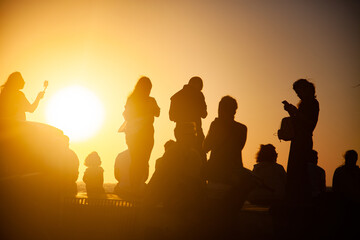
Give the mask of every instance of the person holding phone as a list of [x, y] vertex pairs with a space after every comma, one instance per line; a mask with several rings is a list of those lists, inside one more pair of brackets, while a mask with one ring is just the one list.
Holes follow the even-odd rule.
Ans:
[[40, 101], [44, 97], [45, 90], [38, 93], [38, 94], [35, 100], [32, 104], [28, 101], [21, 89], [23, 89], [25, 82], [20, 72], [15, 72], [10, 75], [5, 83], [1, 86], [0, 99], [0, 118], [4, 119], [26, 121], [26, 116], [25, 112], [29, 112], [31, 113], [35, 111]]
[[319, 113], [319, 103], [316, 98], [314, 84], [305, 79], [300, 79], [293, 83], [293, 88], [300, 100], [300, 102], [297, 107], [283, 100], [284, 110], [288, 112], [292, 121], [294, 129], [294, 136], [291, 142], [287, 168], [287, 176], [286, 197], [290, 204], [302, 204], [311, 199], [311, 189], [307, 180], [307, 165], [308, 161], [311, 157], [313, 146], [313, 132], [317, 124]]

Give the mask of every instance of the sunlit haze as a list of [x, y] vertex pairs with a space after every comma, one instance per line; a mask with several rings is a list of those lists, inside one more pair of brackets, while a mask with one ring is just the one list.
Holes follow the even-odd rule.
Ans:
[[218, 102], [225, 94], [236, 98], [239, 105], [235, 119], [248, 127], [248, 138], [243, 151], [244, 166], [252, 170], [260, 144], [274, 144], [278, 153], [278, 162], [286, 168], [289, 154], [289, 142], [280, 142], [275, 134], [279, 128], [281, 119], [287, 115], [281, 102], [285, 100], [295, 105], [300, 101], [292, 89], [293, 82], [300, 78], [307, 78], [315, 84], [317, 98], [320, 104], [319, 122], [314, 132], [314, 147], [319, 153], [319, 165], [326, 170], [326, 184], [331, 186], [334, 170], [343, 163], [343, 154], [350, 148], [360, 152], [360, 87], [356, 87], [360, 82], [360, 47], [359, 8], [355, 1], [267, 1], [217, 1], [213, 0], [187, 1], [154, 1], [140, 0], [126, 1], [104, 0], [55, 1], [1, 0], [0, 5], [0, 84], [4, 83], [13, 71], [20, 71], [27, 85], [22, 90], [31, 103], [42, 89], [44, 80], [49, 80], [49, 86], [36, 111], [26, 116], [28, 120], [51, 124], [63, 130], [70, 138], [70, 148], [76, 152], [80, 161], [79, 180], [83, 177], [85, 157], [93, 151], [98, 151], [104, 170], [105, 182], [114, 182], [114, 164], [117, 154], [127, 149], [124, 134], [116, 132], [124, 121], [122, 114], [127, 98], [140, 76], [146, 76], [151, 79], [153, 87], [150, 95], [155, 98], [161, 110], [160, 117], [154, 120], [155, 142], [150, 161], [150, 177], [153, 172], [156, 159], [163, 155], [165, 141], [174, 138], [173, 130], [176, 125], [169, 120], [170, 97], [179, 90], [194, 76], [200, 76], [204, 83], [203, 91], [208, 109], [208, 116], [203, 121], [204, 134], [208, 132], [210, 123], [217, 117]]
[[95, 94], [83, 87], [77, 86], [72, 86], [60, 90], [53, 95], [48, 101], [46, 108], [46, 115], [47, 123], [60, 129], [70, 138], [70, 141], [83, 141], [94, 135], [102, 126], [104, 118], [104, 110], [100, 101]]

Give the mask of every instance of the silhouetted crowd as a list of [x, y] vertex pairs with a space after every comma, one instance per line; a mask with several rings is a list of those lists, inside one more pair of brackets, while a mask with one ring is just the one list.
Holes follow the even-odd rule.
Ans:
[[[319, 113], [319, 103], [316, 98], [314, 84], [305, 79], [299, 79], [292, 85], [300, 101], [297, 107], [283, 100], [284, 109], [290, 115], [283, 120], [278, 135], [279, 139], [291, 142], [287, 170], [277, 162], [277, 153], [273, 144], [261, 144], [253, 171], [243, 168], [242, 151], [247, 141], [247, 126], [234, 120], [238, 106], [236, 100], [230, 96], [225, 96], [219, 101], [218, 116], [212, 121], [206, 137], [202, 128], [202, 119], [207, 117], [207, 106], [202, 90], [204, 81], [199, 77], [194, 77], [179, 91], [170, 98], [169, 119], [177, 124], [174, 130], [175, 140], [168, 140], [164, 146], [165, 152], [156, 162], [155, 172], [146, 185], [149, 175], [149, 160], [154, 144], [154, 118], [160, 116], [160, 109], [155, 99], [150, 96], [152, 84], [149, 78], [141, 77], [136, 84], [134, 89], [127, 99], [123, 115], [125, 120], [118, 132], [124, 132], [128, 149], [117, 156], [115, 163], [114, 173], [118, 183], [114, 190], [121, 198], [136, 202], [140, 206], [146, 208], [160, 208], [188, 223], [188, 229], [192, 229], [192, 238], [233, 239], [236, 235], [236, 219], [245, 201], [268, 208], [274, 219], [274, 228], [278, 238], [288, 239], [319, 238], [344, 232], [353, 234], [359, 221], [360, 191], [360, 169], [356, 164], [358, 157], [356, 150], [350, 150], [345, 153], [345, 164], [335, 170], [332, 191], [327, 190], [325, 180], [325, 172], [318, 164], [318, 153], [313, 148], [313, 132], [317, 124]], [[7, 82], [1, 87], [0, 100], [0, 115], [3, 122], [25, 120], [25, 111], [31, 112], [35, 110], [44, 93], [40, 92], [34, 103], [30, 104], [20, 90], [25, 84], [20, 73], [12, 73]], [[106, 198], [103, 186], [103, 171], [100, 156], [93, 151], [85, 160], [86, 170], [83, 177], [89, 198]], [[77, 176], [78, 160], [72, 157], [71, 168], [67, 182], [61, 185], [69, 195], [75, 196], [74, 185]], [[189, 239], [189, 235], [179, 232], [179, 236]], [[8, 143], [4, 139], [3, 146]], [[333, 226], [332, 231], [327, 230]], [[2, 177], [7, 176], [5, 172]]]

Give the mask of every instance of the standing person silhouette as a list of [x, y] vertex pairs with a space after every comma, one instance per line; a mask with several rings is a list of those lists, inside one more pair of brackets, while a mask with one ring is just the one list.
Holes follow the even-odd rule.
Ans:
[[32, 104], [28, 101], [23, 92], [19, 91], [24, 88], [25, 82], [20, 72], [13, 72], [8, 78], [6, 82], [1, 86], [0, 101], [0, 118], [11, 120], [16, 120], [25, 121], [26, 117], [25, 112], [29, 112], [31, 113], [35, 111], [38, 106], [40, 99], [42, 99], [44, 95], [44, 91], [39, 92], [35, 100]]
[[197, 76], [190, 78], [188, 83], [181, 90], [174, 94], [171, 98], [171, 103], [169, 111], [169, 116], [170, 120], [176, 122], [176, 124], [183, 123], [194, 122], [196, 125], [197, 143], [198, 149], [201, 155], [203, 153], [202, 148], [202, 144], [204, 140], [204, 134], [202, 129], [202, 125], [201, 118], [207, 118], [207, 107], [203, 93], [201, 91], [203, 87], [203, 82], [201, 78]]
[[297, 107], [284, 101], [284, 108], [290, 115], [293, 125], [295, 134], [291, 142], [287, 170], [287, 178], [286, 197], [290, 204], [301, 204], [305, 203], [311, 199], [311, 189], [308, 182], [307, 167], [308, 160], [312, 158], [313, 141], [312, 136], [318, 120], [319, 112], [319, 104], [316, 98], [314, 84], [305, 79], [299, 79], [293, 83], [293, 88], [297, 95], [301, 100]]
[[127, 123], [125, 128], [126, 142], [131, 155], [130, 172], [129, 174], [131, 187], [134, 191], [136, 193], [140, 191], [144, 185], [149, 175], [149, 164], [148, 164], [154, 143], [154, 126], [153, 128], [154, 117], [158, 117], [160, 114], [160, 109], [155, 99], [149, 96], [152, 88], [152, 83], [148, 77], [141, 77], [136, 84], [134, 90], [128, 97], [123, 115]]
[[210, 128], [204, 142], [204, 152], [211, 152], [210, 158], [205, 166], [205, 173], [208, 183], [209, 195], [212, 195], [210, 189], [218, 189], [222, 194], [214, 198], [209, 197], [208, 202], [209, 202], [208, 217], [210, 226], [208, 227], [210, 236], [214, 237], [214, 239], [232, 239], [236, 231], [237, 216], [244, 202], [249, 189], [251, 188], [249, 179], [245, 179], [242, 158], [242, 150], [245, 144], [247, 137], [247, 126], [234, 120], [238, 106], [236, 100], [230, 96], [226, 96], [221, 99], [218, 109], [218, 117], [211, 123]]

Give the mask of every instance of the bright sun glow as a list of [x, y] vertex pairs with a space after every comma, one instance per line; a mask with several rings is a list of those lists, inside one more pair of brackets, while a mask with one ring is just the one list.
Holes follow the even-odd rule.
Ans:
[[85, 88], [80, 86], [72, 86], [63, 89], [54, 94], [48, 103], [46, 111], [47, 122], [52, 125], [62, 130], [70, 139], [70, 141], [81, 141], [89, 138], [95, 134], [100, 128], [104, 119], [104, 109], [97, 96]]

